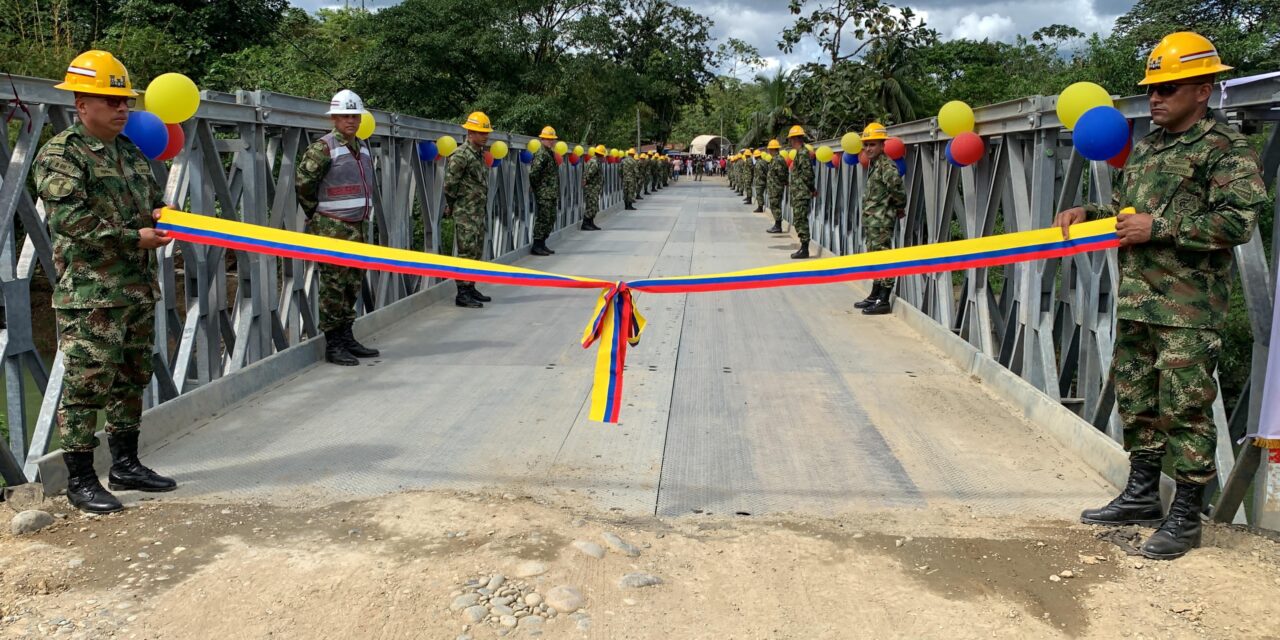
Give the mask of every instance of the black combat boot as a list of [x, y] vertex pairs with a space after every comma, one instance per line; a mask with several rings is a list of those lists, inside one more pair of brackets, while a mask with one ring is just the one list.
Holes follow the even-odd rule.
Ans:
[[353, 323], [348, 322], [340, 328], [341, 334], [346, 351], [357, 358], [369, 358], [378, 357], [380, 354], [379, 350], [367, 347], [355, 339], [353, 332]]
[[804, 259], [810, 257], [809, 250], [809, 242], [805, 241], [800, 243], [800, 248], [789, 256], [793, 259]]
[[750, 196], [746, 196], [743, 201], [744, 204], [750, 204], [752, 203], [752, 199]]
[[774, 225], [767, 230], [766, 233], [774, 234], [778, 234], [783, 233], [782, 227], [781, 226], [781, 222], [775, 222]]
[[1202, 529], [1201, 514], [1206, 485], [1178, 482], [1175, 495], [1168, 516], [1156, 531], [1141, 548], [1142, 555], [1150, 559], [1171, 560], [1182, 556], [1192, 549], [1201, 546]]
[[762, 203], [757, 205], [756, 209], [753, 210], [753, 213], [760, 213], [764, 211], [764, 208]]
[[865, 309], [874, 305], [878, 298], [883, 287], [878, 282], [874, 283], [871, 291], [867, 298], [854, 304], [854, 307], [858, 309]]
[[483, 304], [471, 296], [471, 286], [456, 281], [457, 292], [455, 298], [455, 302], [456, 306], [467, 308], [482, 308]]
[[64, 452], [63, 459], [69, 473], [67, 488], [67, 497], [71, 505], [84, 512], [99, 514], [116, 512], [122, 510], [123, 506], [118, 499], [102, 486], [94, 468], [94, 452]]
[[553, 254], [546, 245], [544, 240], [539, 240], [535, 239], [529, 253], [535, 256], [549, 256]]
[[480, 292], [477, 288], [474, 283], [469, 286], [469, 295], [475, 300], [482, 303], [491, 302], [492, 298]]
[[626, 204], [625, 202], [624, 210], [636, 210], [636, 209], [631, 202], [627, 202]]
[[139, 431], [132, 430], [108, 435], [108, 442], [113, 461], [108, 478], [108, 485], [111, 490], [137, 490], [147, 492], [165, 492], [175, 490], [178, 484], [172, 479], [158, 474], [141, 463], [138, 457], [138, 449]]
[[1163, 514], [1159, 491], [1161, 471], [1159, 458], [1143, 457], [1131, 457], [1129, 478], [1122, 493], [1102, 508], [1085, 510], [1081, 515], [1081, 522], [1088, 524], [1113, 525], [1126, 525], [1133, 524], [1151, 527], [1158, 526], [1163, 518]]
[[590, 219], [584, 218], [583, 223], [585, 229], [593, 231], [598, 230], [603, 230], [598, 226], [596, 225], [593, 218]]
[[348, 351], [344, 340], [342, 334], [341, 328], [336, 328], [324, 332], [326, 340], [325, 353], [325, 360], [336, 365], [347, 366], [357, 366], [359, 363], [355, 356]]
[[891, 313], [892, 309], [892, 286], [881, 287], [880, 295], [869, 305], [861, 310], [864, 315], [883, 315]]

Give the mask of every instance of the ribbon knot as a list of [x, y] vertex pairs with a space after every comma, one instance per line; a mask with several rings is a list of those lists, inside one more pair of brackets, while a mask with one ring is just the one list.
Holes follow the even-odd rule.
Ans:
[[601, 291], [591, 321], [584, 331], [582, 343], [584, 349], [599, 341], [591, 396], [590, 419], [610, 423], [617, 423], [621, 405], [627, 348], [638, 344], [645, 325], [645, 318], [635, 309], [632, 291], [625, 282], [618, 282]]

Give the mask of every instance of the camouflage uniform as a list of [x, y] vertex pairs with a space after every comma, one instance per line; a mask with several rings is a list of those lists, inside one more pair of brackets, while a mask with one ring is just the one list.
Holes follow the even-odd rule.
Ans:
[[81, 124], [75, 124], [52, 138], [36, 156], [34, 176], [37, 190], [45, 204], [52, 241], [57, 280], [52, 297], [65, 369], [62, 397], [57, 413], [63, 449], [68, 452], [90, 452], [100, 444], [95, 435], [98, 410], [105, 411], [107, 433], [116, 434], [139, 430], [143, 392], [151, 380], [155, 303], [159, 293], [152, 264], [153, 254], [138, 247], [141, 229], [153, 226], [152, 209], [164, 206], [162, 191], [153, 176], [150, 164], [134, 144], [121, 136], [108, 143], [90, 135]]
[[544, 149], [536, 153], [529, 170], [530, 185], [537, 205], [537, 210], [534, 231], [534, 240], [546, 240], [553, 231], [558, 212], [557, 204], [559, 199], [559, 168], [550, 150]]
[[584, 219], [593, 220], [598, 213], [600, 200], [604, 184], [604, 175], [603, 160], [595, 159], [586, 163], [584, 170], [583, 186], [584, 202]]
[[[862, 216], [867, 252], [872, 252], [886, 250], [891, 248], [894, 225], [900, 211], [905, 207], [905, 195], [902, 177], [898, 173], [895, 163], [882, 153], [872, 165], [866, 180], [866, 185], [862, 205]], [[892, 287], [894, 280], [890, 278], [876, 280], [883, 287]]]
[[[308, 146], [297, 169], [296, 190], [298, 200], [308, 219], [307, 228], [309, 233], [328, 238], [365, 243], [365, 226], [363, 222], [347, 222], [316, 213], [319, 202], [319, 188], [330, 168], [332, 160], [328, 146], [319, 140]], [[320, 316], [319, 330], [329, 332], [354, 322], [356, 315], [355, 308], [363, 282], [363, 269], [318, 263]], [[360, 139], [334, 131], [335, 143], [345, 145], [358, 155], [361, 145]]]
[[[483, 244], [486, 231], [486, 209], [488, 193], [488, 169], [483, 161], [482, 150], [476, 145], [466, 142], [449, 158], [445, 183], [445, 193], [449, 206], [448, 214], [454, 219], [454, 235], [457, 257], [481, 261], [484, 255]], [[461, 285], [468, 286], [474, 284], [469, 281], [457, 281]]]
[[638, 190], [638, 169], [637, 160], [632, 156], [628, 155], [623, 158], [621, 165], [622, 169], [623, 189], [625, 201], [625, 205], [632, 205], [635, 201]]
[[1110, 206], [1086, 205], [1089, 217], [1114, 216], [1126, 205], [1153, 216], [1150, 242], [1119, 249], [1120, 277], [1116, 347], [1113, 368], [1118, 406], [1124, 424], [1125, 446], [1133, 458], [1159, 459], [1172, 444], [1177, 481], [1203, 485], [1215, 477], [1216, 430], [1210, 411], [1218, 390], [1213, 376], [1221, 349], [1220, 325], [1227, 314], [1232, 248], [1249, 240], [1268, 197], [1258, 162], [1245, 137], [1228, 126], [1216, 123], [1210, 115], [1179, 135], [1157, 130], [1135, 144]]
[[813, 163], [808, 149], [802, 146], [797, 151], [790, 172], [788, 184], [788, 193], [793, 215], [793, 223], [801, 244], [810, 241], [809, 218], [810, 203], [815, 191], [815, 175]]
[[779, 154], [774, 156], [768, 166], [767, 177], [768, 205], [775, 222], [780, 224], [782, 220], [782, 204], [784, 191], [786, 187], [788, 178], [788, 168], [784, 158]]

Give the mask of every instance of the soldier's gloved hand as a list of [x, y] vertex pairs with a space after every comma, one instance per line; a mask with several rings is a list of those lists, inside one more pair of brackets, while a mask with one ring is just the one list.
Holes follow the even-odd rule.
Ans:
[[1129, 246], [1149, 242], [1151, 238], [1153, 219], [1151, 215], [1142, 213], [1130, 214], [1122, 213], [1117, 216], [1116, 231], [1121, 246]]
[[148, 250], [162, 247], [172, 242], [173, 238], [168, 237], [166, 231], [153, 228], [144, 228], [139, 231], [140, 235], [138, 245], [139, 249]]
[[1058, 213], [1053, 222], [1053, 226], [1061, 228], [1063, 240], [1070, 239], [1069, 232], [1069, 227], [1074, 224], [1085, 222], [1087, 217], [1085, 210], [1081, 207], [1076, 207]]

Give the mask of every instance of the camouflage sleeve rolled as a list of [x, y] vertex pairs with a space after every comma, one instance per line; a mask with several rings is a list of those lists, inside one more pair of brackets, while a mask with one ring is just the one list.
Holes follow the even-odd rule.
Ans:
[[331, 160], [328, 148], [322, 141], [318, 141], [307, 147], [296, 171], [296, 191], [298, 201], [308, 218], [312, 217], [318, 205], [318, 196], [319, 186], [330, 166]]
[[140, 238], [140, 231], [116, 224], [100, 215], [91, 208], [86, 188], [86, 170], [70, 157], [66, 157], [54, 150], [47, 149], [37, 158], [34, 176], [38, 193], [45, 203], [49, 227], [52, 234], [73, 239], [85, 248], [96, 247], [105, 248], [107, 253], [115, 253], [119, 247], [136, 248]]
[[1240, 138], [1208, 169], [1207, 206], [1186, 206], [1184, 210], [1176, 197], [1169, 209], [1170, 216], [1153, 218], [1152, 242], [1172, 242], [1177, 248], [1195, 251], [1212, 251], [1230, 248], [1247, 242], [1253, 233], [1258, 218], [1267, 200], [1267, 193], [1256, 156], [1244, 138]]

